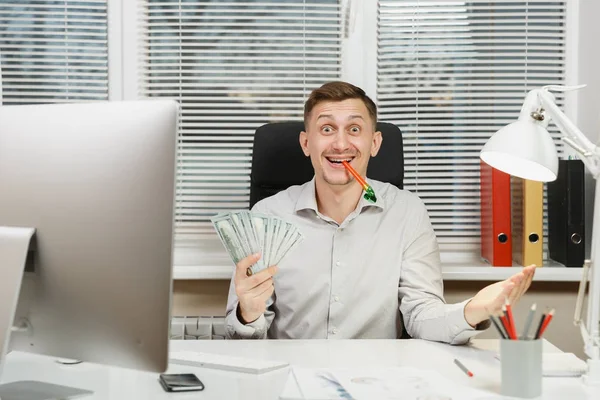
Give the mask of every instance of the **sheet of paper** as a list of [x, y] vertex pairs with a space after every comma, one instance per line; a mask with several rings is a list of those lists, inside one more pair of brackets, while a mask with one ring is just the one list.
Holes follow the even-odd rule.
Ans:
[[290, 373], [283, 391], [279, 398], [281, 400], [350, 400], [352, 399], [345, 389], [331, 376], [331, 370], [294, 367], [290, 369]]
[[[586, 362], [580, 359], [573, 353], [559, 353], [543, 353], [542, 358], [542, 373], [544, 377], [577, 377], [585, 374], [587, 370], [587, 366]], [[500, 361], [500, 356], [497, 352], [494, 356], [496, 360]]]
[[376, 399], [381, 400], [482, 400], [503, 399], [500, 395], [456, 384], [435, 371], [412, 368], [397, 367], [383, 368], [319, 369], [301, 368], [292, 368], [285, 389], [279, 399], [284, 400], [302, 399], [307, 400], [337, 400], [341, 399], [364, 400]]
[[543, 369], [543, 376], [550, 377], [554, 376], [557, 377], [576, 377], [585, 374], [587, 370], [587, 364], [572, 353], [543, 353], [542, 363]]

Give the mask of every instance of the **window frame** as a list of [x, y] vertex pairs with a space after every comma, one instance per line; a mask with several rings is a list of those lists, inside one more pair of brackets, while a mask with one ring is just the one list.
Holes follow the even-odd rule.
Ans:
[[[376, 99], [377, 85], [377, 29], [378, 1], [367, 1], [340, 0], [345, 34], [342, 40], [342, 79], [362, 87], [371, 98]], [[108, 0], [109, 100], [136, 100], [140, 89], [137, 78], [139, 49], [138, 20], [139, 5], [137, 1], [119, 0]], [[179, 279], [228, 279], [231, 275], [231, 261], [215, 236], [215, 240], [208, 240], [196, 248], [174, 248], [174, 265]], [[566, 0], [566, 10], [565, 30], [566, 38], [565, 73], [567, 85], [578, 84], [579, 0]], [[444, 252], [440, 255], [443, 263], [481, 266], [478, 253]], [[578, 95], [566, 95], [564, 111], [569, 118], [575, 120], [578, 103]], [[570, 149], [565, 148], [565, 154], [573, 154]], [[363, 61], [356, 62], [357, 58]]]

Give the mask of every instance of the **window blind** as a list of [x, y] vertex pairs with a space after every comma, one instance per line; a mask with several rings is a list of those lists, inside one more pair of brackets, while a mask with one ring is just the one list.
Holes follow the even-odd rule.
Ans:
[[[396, 123], [403, 130], [405, 166], [405, 188], [414, 192], [425, 202], [442, 251], [478, 252], [480, 247], [479, 152], [489, 137], [503, 126], [517, 119], [527, 91], [549, 84], [564, 84], [565, 75], [566, 5], [564, 1], [421, 1], [379, 0], [378, 19], [377, 99], [380, 120]], [[551, 124], [550, 129], [561, 155], [562, 149], [558, 130]], [[563, 95], [557, 94], [557, 102], [561, 107], [564, 102]]]
[[181, 107], [178, 156], [178, 175], [176, 193], [176, 246], [193, 246], [217, 237], [209, 219], [219, 212], [249, 207], [249, 184], [253, 135], [257, 127], [270, 122], [302, 119], [304, 102], [311, 91], [326, 81], [341, 79], [341, 25], [340, 6], [337, 0], [196, 1], [186, 0], [147, 0], [142, 2], [141, 28], [142, 44], [140, 59], [140, 97], [168, 97], [179, 101]]
[[2, 0], [0, 4], [0, 64], [2, 68], [1, 97], [3, 104], [23, 104], [108, 100], [107, 0], [81, 0], [77, 1], [63, 0], [30, 1]]
[[1, 51], [0, 54], [0, 106], [1, 106], [3, 102], [2, 95], [3, 92], [2, 87], [2, 60]]

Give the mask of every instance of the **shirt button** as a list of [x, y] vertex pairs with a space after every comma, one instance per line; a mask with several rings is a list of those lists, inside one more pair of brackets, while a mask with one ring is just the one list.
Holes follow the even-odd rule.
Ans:
[[340, 266], [341, 264], [340, 260], [339, 262], [338, 260], [335, 264], [337, 265], [335, 266]]
[[334, 299], [335, 302], [339, 302], [339, 297], [337, 296], [335, 296]]
[[333, 334], [337, 334], [338, 333], [338, 329], [337, 328], [333, 328], [331, 332]]

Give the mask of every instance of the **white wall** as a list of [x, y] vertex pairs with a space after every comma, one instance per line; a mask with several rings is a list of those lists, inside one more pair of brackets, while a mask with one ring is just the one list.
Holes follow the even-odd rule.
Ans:
[[[579, 44], [578, 53], [579, 57], [578, 74], [578, 82], [588, 84], [586, 88], [579, 90], [576, 122], [578, 126], [595, 144], [600, 138], [600, 73], [600, 54], [598, 41], [600, 37], [600, 25], [597, 17], [600, 13], [600, 3], [596, 0], [579, 0], [580, 15], [579, 20]], [[586, 257], [590, 258], [590, 240], [592, 236], [593, 197], [595, 182], [588, 172], [586, 179], [586, 220], [587, 224], [586, 229]]]

